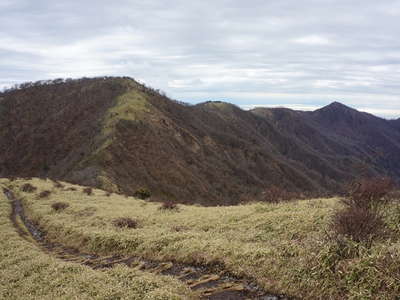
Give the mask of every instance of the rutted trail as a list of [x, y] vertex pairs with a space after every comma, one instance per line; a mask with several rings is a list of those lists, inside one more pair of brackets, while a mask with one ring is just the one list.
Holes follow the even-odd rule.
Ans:
[[203, 299], [230, 299], [234, 300], [239, 299], [261, 299], [270, 300], [289, 299], [282, 295], [273, 295], [265, 292], [250, 280], [236, 277], [223, 270], [220, 266], [206, 266], [182, 264], [170, 261], [164, 262], [147, 260], [139, 257], [131, 256], [124, 257], [116, 255], [103, 257], [93, 254], [82, 253], [75, 249], [67, 247], [58, 243], [51, 243], [45, 239], [45, 234], [32, 222], [25, 215], [23, 206], [20, 200], [16, 198], [12, 191], [7, 189], [3, 188], [3, 192], [10, 201], [12, 205], [12, 213], [10, 217], [13, 224], [20, 236], [35, 243], [44, 251], [62, 260], [86, 265], [94, 269], [99, 269], [110, 268], [118, 264], [124, 264], [130, 267], [137, 268], [141, 270], [163, 275], [173, 276], [189, 286], [196, 295]]

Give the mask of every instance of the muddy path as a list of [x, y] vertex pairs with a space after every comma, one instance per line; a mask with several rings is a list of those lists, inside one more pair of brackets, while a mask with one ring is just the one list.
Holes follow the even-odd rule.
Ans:
[[118, 264], [123, 264], [129, 267], [141, 269], [140, 270], [162, 275], [170, 275], [184, 283], [201, 299], [222, 300], [256, 299], [265, 300], [279, 300], [294, 299], [283, 295], [275, 295], [266, 292], [262, 289], [250, 279], [236, 277], [223, 269], [223, 266], [216, 265], [212, 266], [195, 265], [183, 264], [171, 261], [154, 261], [135, 256], [121, 256], [117, 255], [107, 256], [100, 256], [95, 254], [83, 253], [77, 250], [58, 243], [54, 243], [47, 241], [45, 235], [25, 214], [22, 202], [15, 196], [11, 190], [3, 188], [4, 195], [10, 200], [12, 207], [12, 212], [10, 216], [11, 221], [19, 235], [23, 238], [38, 245], [43, 251], [64, 261], [77, 263], [91, 267], [93, 269], [100, 269], [111, 268]]

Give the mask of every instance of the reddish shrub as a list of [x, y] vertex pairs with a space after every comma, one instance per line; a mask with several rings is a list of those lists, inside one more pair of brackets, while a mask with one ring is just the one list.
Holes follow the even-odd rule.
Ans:
[[389, 200], [388, 194], [393, 190], [394, 186], [393, 180], [385, 176], [380, 178], [372, 178], [362, 179], [357, 181], [350, 186], [349, 190], [348, 195], [343, 201], [346, 205], [350, 207], [354, 207], [377, 210]]
[[347, 196], [342, 202], [347, 206], [335, 214], [332, 221], [333, 230], [338, 234], [347, 236], [357, 242], [366, 241], [370, 241], [381, 233], [386, 229], [380, 211], [381, 207], [390, 200], [389, 194], [394, 186], [393, 182], [389, 177], [363, 179], [351, 184]]
[[277, 186], [273, 185], [267, 189], [263, 192], [263, 201], [271, 203], [277, 203], [283, 201], [288, 201], [293, 199], [297, 197], [295, 193], [289, 192]]
[[64, 202], [58, 202], [54, 203], [50, 206], [56, 211], [58, 211], [66, 209], [68, 206], [69, 208], [69, 204]]
[[375, 211], [363, 208], [348, 207], [348, 208], [338, 211], [334, 216], [332, 223], [333, 228], [337, 234], [340, 234], [349, 237], [355, 241], [358, 242], [371, 240], [382, 232], [384, 228], [384, 223], [381, 216]]
[[137, 228], [138, 224], [137, 221], [131, 218], [126, 217], [123, 217], [115, 219], [112, 222], [114, 226], [121, 228]]
[[178, 205], [175, 203], [171, 201], [166, 201], [164, 202], [163, 202], [159, 208], [161, 210], [176, 210], [178, 209]]

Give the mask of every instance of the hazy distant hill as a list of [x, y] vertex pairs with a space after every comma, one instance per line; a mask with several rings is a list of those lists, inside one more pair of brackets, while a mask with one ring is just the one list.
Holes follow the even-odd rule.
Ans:
[[0, 94], [0, 176], [48, 176], [87, 185], [98, 186], [108, 190], [132, 193], [139, 187], [147, 187], [157, 196], [168, 197], [180, 202], [211, 204], [234, 204], [241, 200], [259, 197], [263, 189], [273, 184], [295, 191], [324, 192], [338, 192], [341, 185], [358, 176], [378, 174], [387, 174], [400, 179], [400, 130], [399, 121], [388, 121], [354, 110], [337, 102], [314, 112], [303, 112], [280, 108], [273, 109], [261, 108], [246, 112], [231, 104], [222, 102], [207, 102], [192, 106], [182, 104], [171, 100], [152, 89], [146, 87], [129, 78], [95, 78], [31, 84], [27, 84], [22, 88]]

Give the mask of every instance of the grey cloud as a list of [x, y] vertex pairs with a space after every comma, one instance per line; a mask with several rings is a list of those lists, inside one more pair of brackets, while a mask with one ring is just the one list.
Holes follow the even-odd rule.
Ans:
[[53, 1], [3, 0], [0, 7], [0, 87], [19, 82], [44, 78], [107, 75], [125, 75], [134, 77], [163, 90], [175, 99], [192, 102], [213, 99], [229, 100], [239, 105], [268, 105], [291, 104], [311, 106], [320, 106], [335, 100], [357, 107], [377, 112], [400, 111], [399, 87], [400, 71], [400, 6], [398, 1], [386, 0], [382, 1], [310, 0], [301, 1], [287, 0], [276, 1], [254, 0], [248, 3], [231, 0], [208, 1], [161, 0], [133, 1], [124, 0], [106, 1]]

